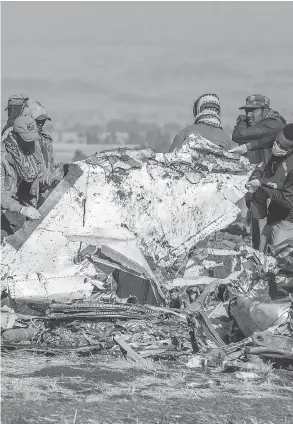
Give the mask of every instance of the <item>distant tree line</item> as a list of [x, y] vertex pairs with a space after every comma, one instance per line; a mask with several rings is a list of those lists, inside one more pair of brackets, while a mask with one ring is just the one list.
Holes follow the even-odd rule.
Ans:
[[89, 144], [119, 144], [118, 137], [119, 133], [127, 134], [127, 139], [126, 144], [138, 145], [142, 147], [152, 147], [158, 152], [164, 152], [168, 151], [172, 140], [175, 135], [180, 129], [180, 125], [173, 123], [169, 123], [161, 127], [155, 123], [142, 122], [135, 120], [126, 121], [121, 119], [112, 119], [103, 127], [96, 125], [88, 127], [82, 127], [79, 123], [71, 129], [81, 132], [82, 130], [86, 135], [88, 145]]
[[[80, 124], [76, 124], [71, 130], [86, 134], [87, 144], [114, 144], [116, 145], [121, 143], [121, 133], [126, 134], [127, 135], [125, 144], [130, 145], [138, 145], [141, 147], [150, 147], [159, 152], [166, 152], [168, 151], [173, 139], [181, 128], [181, 126], [175, 123], [168, 123], [160, 127], [157, 123], [149, 122], [142, 122], [135, 120], [112, 119], [108, 121], [105, 126], [94, 125], [90, 126], [84, 126]], [[231, 137], [233, 129], [229, 125], [225, 125], [224, 129]]]

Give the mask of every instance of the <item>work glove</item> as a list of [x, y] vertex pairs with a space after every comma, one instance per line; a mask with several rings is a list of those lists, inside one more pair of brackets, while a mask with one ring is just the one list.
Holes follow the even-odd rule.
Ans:
[[243, 145], [240, 145], [234, 148], [229, 150], [229, 153], [233, 153], [237, 154], [242, 155], [246, 153], [247, 153], [248, 150], [246, 144], [241, 144]]
[[27, 206], [29, 207], [24, 207], [20, 210], [20, 214], [30, 219], [35, 220], [40, 219], [41, 217], [40, 212], [39, 214], [38, 210], [31, 206]]
[[246, 189], [247, 187], [248, 191], [253, 193], [253, 192], [257, 191], [257, 190], [260, 186], [261, 184], [259, 180], [258, 179], [254, 179], [250, 181], [246, 184]]

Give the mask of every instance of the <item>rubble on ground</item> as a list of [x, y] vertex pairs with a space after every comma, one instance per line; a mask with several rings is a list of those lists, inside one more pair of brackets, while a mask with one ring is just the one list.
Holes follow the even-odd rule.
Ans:
[[161, 155], [148, 150], [138, 151], [113, 151], [93, 156], [79, 165], [83, 173], [56, 203], [57, 196], [54, 190], [44, 204], [48, 214], [34, 231], [28, 223], [23, 231], [7, 239], [2, 251], [3, 264], [7, 266], [3, 275], [4, 289], [2, 293], [1, 312], [2, 349], [23, 349], [49, 353], [70, 352], [124, 355], [137, 362], [144, 358], [181, 360], [190, 368], [213, 368], [222, 372], [235, 371], [240, 379], [254, 378], [255, 370], [262, 369], [264, 361], [278, 362], [290, 369], [293, 363], [293, 279], [292, 266], [293, 239], [272, 249], [269, 255], [262, 254], [250, 248], [250, 238], [246, 233], [235, 235], [229, 226], [236, 219], [238, 210], [235, 204], [243, 194], [250, 169], [246, 161], [222, 151], [200, 138], [191, 138], [180, 153]]
[[[177, 270], [179, 277], [161, 287], [164, 297], [165, 306], [142, 305], [134, 294], [124, 298], [117, 297], [117, 275], [114, 262], [102, 271], [100, 263], [91, 261], [90, 256], [82, 260], [80, 269], [90, 271], [92, 264], [96, 270], [96, 276], [91, 275], [91, 294], [86, 298], [81, 291], [71, 292], [71, 300], [67, 295], [62, 300], [41, 294], [40, 297], [14, 298], [10, 295], [2, 299], [2, 346], [3, 350], [16, 348], [51, 353], [65, 352], [123, 354], [135, 361], [150, 357], [157, 359], [181, 359], [191, 368], [213, 368], [221, 371], [250, 372], [259, 368], [253, 357], [280, 363], [289, 368], [293, 363], [293, 303], [287, 292], [282, 292], [276, 298], [278, 278], [282, 272], [275, 258], [263, 255], [242, 243], [234, 244], [234, 249], [228, 244], [238, 237], [225, 233], [218, 233], [201, 242], [186, 261], [185, 267]], [[214, 278], [214, 272], [221, 266], [230, 274], [221, 278]], [[226, 245], [229, 249], [220, 249], [219, 244]], [[199, 273], [197, 261], [202, 264]], [[293, 277], [289, 285], [293, 286]], [[135, 284], [140, 284], [139, 277]]]

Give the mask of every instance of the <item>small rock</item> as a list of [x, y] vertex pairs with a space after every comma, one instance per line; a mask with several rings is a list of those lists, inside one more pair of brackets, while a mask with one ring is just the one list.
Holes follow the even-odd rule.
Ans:
[[92, 403], [99, 402], [101, 400], [101, 396], [97, 395], [90, 395], [86, 397], [85, 402], [88, 403]]
[[188, 384], [187, 387], [192, 389], [197, 388], [209, 388], [217, 386], [220, 386], [220, 380], [214, 379], [209, 379], [204, 381], [198, 382], [193, 382]]
[[240, 371], [235, 373], [236, 378], [244, 380], [252, 380], [259, 379], [259, 375], [253, 372], [242, 372]]
[[198, 355], [191, 357], [186, 365], [189, 368], [202, 368], [204, 359], [202, 356]]

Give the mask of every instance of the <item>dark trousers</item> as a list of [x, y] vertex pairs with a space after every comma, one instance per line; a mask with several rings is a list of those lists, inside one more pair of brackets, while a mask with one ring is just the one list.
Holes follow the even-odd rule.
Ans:
[[1, 211], [1, 240], [2, 242], [3, 238], [13, 234], [20, 229], [25, 222], [26, 218], [18, 213], [14, 212], [6, 211], [5, 213]]
[[257, 219], [252, 216], [251, 217], [251, 231], [252, 243], [252, 247], [257, 250], [260, 250], [261, 236], [263, 230], [266, 224], [267, 219], [266, 218], [262, 219]]
[[260, 246], [259, 250], [264, 253], [266, 253], [268, 245], [274, 246], [279, 244], [288, 239], [293, 239], [293, 223], [288, 221], [282, 221], [273, 225], [265, 225], [262, 232], [260, 242]]

